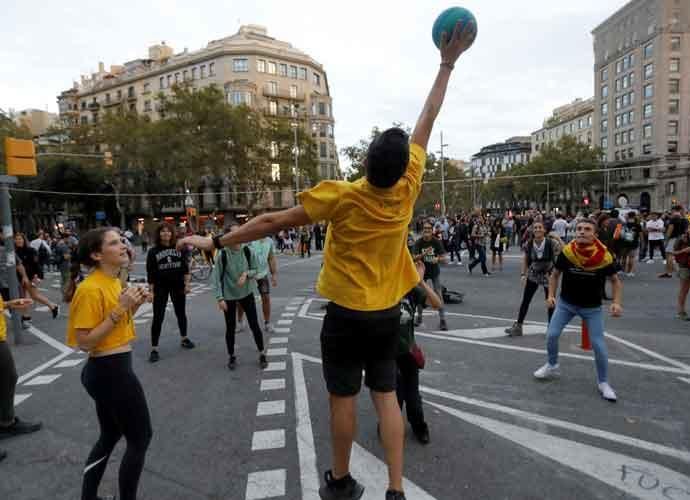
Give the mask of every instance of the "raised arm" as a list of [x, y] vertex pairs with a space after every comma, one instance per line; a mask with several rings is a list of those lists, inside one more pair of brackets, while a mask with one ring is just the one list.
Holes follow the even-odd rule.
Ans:
[[431, 90], [412, 134], [411, 141], [426, 150], [433, 126], [444, 100], [450, 76], [456, 62], [460, 55], [469, 48], [473, 41], [476, 33], [476, 26], [472, 23], [467, 23], [463, 29], [458, 22], [450, 39], [446, 32], [442, 33], [441, 49], [441, 64]]

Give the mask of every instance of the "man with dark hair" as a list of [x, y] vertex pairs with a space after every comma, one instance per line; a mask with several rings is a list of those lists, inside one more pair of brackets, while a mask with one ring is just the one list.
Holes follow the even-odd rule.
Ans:
[[330, 223], [318, 285], [319, 294], [330, 300], [321, 333], [323, 371], [329, 393], [333, 466], [325, 475], [325, 485], [318, 491], [323, 500], [358, 500], [364, 493], [364, 488], [349, 474], [349, 461], [356, 430], [356, 397], [360, 390], [363, 370], [379, 419], [390, 480], [385, 500], [405, 500], [402, 485], [403, 444], [404, 429], [395, 391], [396, 363], [400, 315], [399, 302], [420, 280], [406, 245], [408, 223], [412, 220], [414, 204], [421, 190], [428, 142], [434, 122], [440, 110], [455, 62], [470, 46], [476, 33], [476, 25], [470, 21], [464, 28], [458, 23], [452, 36], [444, 34], [441, 46], [441, 63], [434, 83], [410, 140], [402, 130], [396, 128], [385, 131], [372, 142], [365, 160], [366, 177], [353, 182], [325, 181], [299, 195], [300, 205], [291, 209], [260, 215], [230, 234], [210, 240], [193, 236], [178, 242], [208, 249], [251, 241], [276, 232], [281, 228], [307, 225], [322, 220]]
[[674, 260], [672, 257], [676, 243], [680, 237], [686, 233], [688, 225], [688, 220], [683, 214], [683, 207], [679, 205], [672, 206], [672, 212], [666, 230], [666, 246], [665, 251], [667, 255], [665, 272], [659, 275], [660, 278], [671, 278], [674, 270]]

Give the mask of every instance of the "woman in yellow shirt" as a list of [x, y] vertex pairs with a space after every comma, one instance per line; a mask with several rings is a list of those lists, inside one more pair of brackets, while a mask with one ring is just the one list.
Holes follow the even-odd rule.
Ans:
[[[72, 261], [70, 281], [65, 292], [65, 300], [71, 303], [67, 334], [67, 343], [89, 353], [89, 358], [82, 372], [82, 382], [89, 395], [94, 399], [100, 427], [100, 436], [89, 456], [83, 473], [82, 500], [98, 500], [97, 491], [111, 452], [121, 437], [125, 436], [127, 447], [120, 467], [119, 486], [121, 500], [135, 500], [139, 480], [152, 434], [149, 411], [141, 384], [132, 369], [131, 342], [135, 337], [133, 315], [142, 303], [148, 299], [148, 293], [142, 288], [128, 288], [123, 291], [118, 275], [121, 268], [129, 262], [127, 248], [117, 231], [109, 228], [100, 228], [88, 232], [79, 243], [77, 258]], [[82, 265], [93, 268], [93, 272], [77, 286], [76, 282]]]

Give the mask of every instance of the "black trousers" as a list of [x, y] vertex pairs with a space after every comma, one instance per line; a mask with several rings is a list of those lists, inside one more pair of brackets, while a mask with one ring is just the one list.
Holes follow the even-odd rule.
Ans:
[[10, 423], [14, 421], [14, 396], [18, 377], [15, 365], [11, 351], [7, 341], [0, 341], [0, 422], [6, 423]]
[[119, 470], [119, 500], [136, 500], [138, 485], [144, 465], [146, 452], [152, 437], [152, 430], [149, 411], [143, 389], [132, 369], [132, 356], [130, 352], [96, 358], [90, 357], [81, 374], [82, 383], [95, 403], [100, 429], [100, 435], [89, 456], [83, 473], [82, 500], [97, 500], [98, 488], [106, 468], [108, 460], [115, 446], [124, 435], [127, 445]]
[[410, 424], [415, 431], [421, 430], [425, 425], [422, 401], [419, 389], [419, 370], [412, 356], [408, 353], [397, 357], [397, 376], [396, 389], [397, 397], [401, 410], [406, 409], [407, 417]]
[[227, 309], [224, 313], [226, 326], [226, 341], [227, 351], [229, 356], [234, 356], [235, 352], [236, 309], [239, 302], [245, 312], [249, 326], [252, 332], [258, 351], [262, 352], [264, 349], [263, 335], [258, 320], [254, 295], [251, 294], [239, 300], [226, 300]]
[[[526, 284], [524, 289], [522, 302], [520, 308], [517, 323], [522, 324], [523, 323], [534, 295], [541, 285], [537, 283], [526, 279]], [[550, 323], [554, 310], [554, 308], [548, 308], [548, 320]], [[544, 287], [545, 298], [548, 298], [548, 287]]]
[[186, 297], [184, 291], [184, 285], [175, 287], [169, 287], [162, 285], [154, 285], [153, 314], [153, 318], [151, 330], [151, 342], [153, 347], [158, 347], [163, 322], [168, 301], [168, 296], [171, 299], [182, 338], [187, 336]]
[[649, 251], [649, 258], [652, 259], [654, 258], [654, 249], [659, 248], [662, 258], [666, 260], [666, 254], [664, 240], [650, 240], [648, 245]]

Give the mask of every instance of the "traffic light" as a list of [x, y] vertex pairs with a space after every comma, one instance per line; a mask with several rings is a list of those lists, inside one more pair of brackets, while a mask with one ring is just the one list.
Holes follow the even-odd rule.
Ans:
[[35, 147], [33, 141], [17, 139], [5, 137], [5, 151], [7, 170], [7, 175], [14, 176], [37, 176]]
[[104, 162], [105, 166], [110, 167], [113, 165], [113, 161], [112, 154], [110, 151], [106, 151], [103, 156], [104, 158]]

